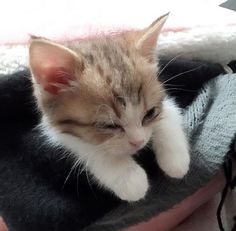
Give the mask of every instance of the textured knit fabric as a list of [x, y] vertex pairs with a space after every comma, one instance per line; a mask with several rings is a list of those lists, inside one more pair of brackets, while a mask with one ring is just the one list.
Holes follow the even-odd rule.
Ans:
[[209, 84], [205, 85], [195, 101], [185, 112], [185, 125], [187, 133], [191, 143], [192, 151], [198, 157], [201, 165], [208, 168], [213, 171], [223, 160], [224, 155], [232, 140], [236, 131], [236, 74], [220, 76], [216, 79], [212, 80]]

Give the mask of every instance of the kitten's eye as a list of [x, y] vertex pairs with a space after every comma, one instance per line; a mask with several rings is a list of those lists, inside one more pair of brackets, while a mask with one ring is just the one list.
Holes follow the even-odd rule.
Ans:
[[157, 109], [158, 108], [154, 107], [152, 108], [146, 112], [146, 113], [143, 119], [143, 123], [151, 120], [157, 117], [158, 113], [157, 114]]
[[120, 125], [114, 124], [106, 124], [104, 127], [104, 128], [109, 129], [119, 129], [122, 127]]
[[103, 123], [95, 125], [99, 128], [104, 129], [111, 129], [112, 130], [121, 129], [123, 128], [119, 125], [114, 123], [112, 124], [108, 124]]

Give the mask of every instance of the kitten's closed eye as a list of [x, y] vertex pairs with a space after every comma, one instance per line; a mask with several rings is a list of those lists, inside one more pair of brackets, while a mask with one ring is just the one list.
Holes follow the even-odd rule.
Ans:
[[114, 130], [118, 129], [122, 129], [123, 128], [119, 125], [114, 123], [108, 124], [110, 123], [100, 123], [102, 122], [90, 124], [82, 123], [76, 120], [68, 119], [63, 119], [65, 120], [60, 120], [58, 123], [66, 125], [81, 126], [79, 127], [84, 126], [92, 126], [96, 127], [100, 129], [110, 129]]
[[157, 107], [152, 107], [154, 108], [149, 109], [146, 113], [143, 119], [142, 123], [144, 124], [151, 121], [156, 118], [159, 114], [158, 109], [157, 111]]
[[58, 121], [59, 124], [64, 125], [78, 126], [81, 127], [88, 126], [95, 127], [100, 129], [109, 130], [123, 130], [123, 129], [120, 125], [113, 123], [105, 123], [99, 122], [90, 124], [79, 122], [81, 121], [70, 119], [65, 119]]
[[110, 124], [106, 123], [97, 123], [96, 126], [97, 127], [101, 129], [105, 129], [116, 130], [120, 129], [118, 130], [123, 130], [121, 126], [117, 124], [113, 123]]
[[64, 119], [57, 122], [62, 125], [67, 125], [82, 126], [88, 126], [88, 124], [82, 123], [77, 120], [73, 119]]

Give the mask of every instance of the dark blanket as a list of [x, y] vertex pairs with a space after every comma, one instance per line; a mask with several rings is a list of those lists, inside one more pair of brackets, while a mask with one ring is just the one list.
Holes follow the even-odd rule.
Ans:
[[[192, 151], [192, 161], [190, 173], [182, 180], [171, 179], [164, 175], [158, 167], [151, 151], [143, 150], [134, 157], [146, 170], [151, 184], [151, 188], [145, 200], [130, 204], [120, 200], [110, 193], [98, 187], [95, 182], [91, 181], [88, 173], [75, 171], [70, 173], [73, 162], [64, 155], [65, 149], [56, 149], [48, 145], [35, 127], [40, 121], [40, 114], [37, 110], [32, 94], [31, 82], [29, 72], [25, 70], [8, 76], [0, 76], [0, 102], [1, 108], [0, 121], [0, 213], [11, 231], [77, 231], [81, 230], [96, 231], [117, 230], [147, 219], [171, 207], [193, 193], [211, 179], [220, 167], [229, 148], [229, 144], [214, 166], [214, 171], [209, 171], [207, 164], [209, 160], [204, 159], [204, 153], [199, 154], [195, 141], [191, 140], [191, 145], [196, 148]], [[186, 130], [189, 136], [193, 136], [193, 131], [197, 129], [189, 119], [191, 107], [199, 96], [203, 93], [202, 86], [210, 80], [215, 81], [216, 77], [225, 72], [221, 65], [197, 61], [193, 61], [178, 59], [170, 63], [168, 58], [162, 57], [160, 61], [163, 69], [160, 79], [165, 83], [167, 90], [184, 110], [185, 114]], [[202, 106], [202, 113], [207, 111]], [[207, 105], [213, 102], [211, 98]], [[198, 173], [196, 181], [196, 171]], [[216, 81], [213, 87], [217, 85]]]

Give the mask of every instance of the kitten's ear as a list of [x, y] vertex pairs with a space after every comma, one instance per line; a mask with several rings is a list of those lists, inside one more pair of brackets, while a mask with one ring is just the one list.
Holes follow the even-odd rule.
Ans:
[[73, 80], [75, 77], [74, 75], [77, 62], [78, 62], [78, 58], [76, 54], [67, 48], [57, 44], [44, 39], [32, 39], [30, 46], [29, 53], [29, 57], [30, 67], [33, 75], [37, 83], [41, 85], [44, 90], [53, 95], [57, 95], [62, 88], [69, 85], [69, 81]]
[[153, 53], [156, 47], [158, 38], [162, 28], [167, 19], [169, 15], [169, 13], [160, 17], [156, 20], [147, 28], [142, 31], [140, 36], [139, 37], [136, 42], [136, 48], [145, 56], [151, 57], [149, 56], [154, 54]]

